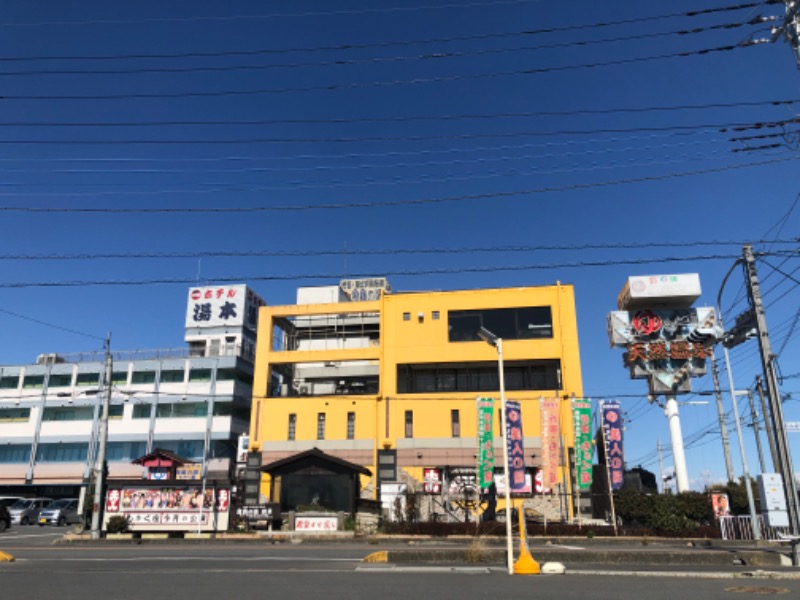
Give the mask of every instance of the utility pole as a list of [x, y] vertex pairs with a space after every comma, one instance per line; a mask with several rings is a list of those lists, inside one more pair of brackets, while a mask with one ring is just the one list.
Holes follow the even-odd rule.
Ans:
[[798, 68], [800, 68], [800, 3], [796, 0], [783, 0], [786, 7], [786, 15], [781, 26], [772, 28], [772, 36], [771, 41], [775, 41], [778, 37], [784, 37], [792, 48]]
[[770, 413], [779, 463], [778, 472], [782, 475], [790, 528], [792, 535], [800, 535], [800, 511], [791, 454], [787, 439], [777, 378], [775, 361], [776, 357], [772, 353], [758, 278], [755, 265], [755, 259], [751, 245], [745, 245], [743, 249], [748, 295], [755, 314], [758, 340], [764, 376], [771, 413]]
[[751, 422], [755, 438], [761, 473], [765, 473], [766, 469], [764, 456], [760, 436], [760, 429], [757, 418], [753, 392], [750, 388], [748, 391], [748, 398], [751, 416]]
[[764, 419], [765, 429], [770, 449], [773, 468], [773, 471], [777, 470], [779, 462], [771, 424], [768, 416], [769, 414], [766, 402], [765, 393], [762, 379], [760, 375], [756, 375], [756, 387], [759, 395], [762, 413]]
[[735, 478], [730, 449], [726, 420], [722, 396], [716, 359], [712, 349], [710, 361], [712, 368], [712, 376], [715, 393], [721, 435], [725, 462], [727, 478], [727, 482], [734, 482]]
[[112, 373], [113, 365], [110, 347], [110, 334], [106, 341], [105, 348], [106, 352], [105, 361], [104, 394], [99, 430], [98, 451], [95, 467], [95, 475], [94, 479], [95, 485], [91, 529], [91, 539], [100, 539], [102, 526], [101, 517], [103, 502], [103, 494], [105, 486], [106, 455], [108, 432], [109, 409], [112, 391]]
[[657, 449], [659, 465], [659, 474], [661, 482], [661, 492], [664, 493], [665, 491], [666, 481], [665, 481], [663, 464], [662, 453], [662, 446], [660, 440], [661, 439], [657, 439]]

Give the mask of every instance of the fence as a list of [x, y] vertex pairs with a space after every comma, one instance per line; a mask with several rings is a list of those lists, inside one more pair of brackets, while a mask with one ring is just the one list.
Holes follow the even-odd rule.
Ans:
[[[752, 522], [750, 516], [745, 515], [743, 516], [730, 516], [720, 517], [719, 522], [723, 540], [754, 540]], [[777, 541], [781, 540], [781, 536], [789, 533], [789, 527], [769, 527], [764, 521], [761, 515], [757, 515], [757, 522], [761, 535], [761, 539]]]

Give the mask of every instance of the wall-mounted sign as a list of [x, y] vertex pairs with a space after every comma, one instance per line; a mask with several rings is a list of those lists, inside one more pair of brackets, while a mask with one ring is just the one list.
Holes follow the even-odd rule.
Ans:
[[229, 286], [217, 286], [195, 287], [189, 289], [186, 319], [186, 328], [193, 328], [229, 327], [236, 328], [244, 327], [255, 331], [257, 326], [258, 308], [265, 305], [264, 301], [245, 285], [233, 285]]
[[338, 527], [338, 518], [335, 516], [328, 517], [316, 516], [307, 516], [295, 515], [295, 531], [316, 532], [325, 532], [336, 531]]
[[380, 299], [382, 293], [387, 293], [391, 292], [391, 287], [386, 278], [371, 278], [367, 279], [345, 279], [340, 281], [340, 289], [350, 301], [371, 301]]
[[442, 470], [435, 468], [423, 468], [423, 491], [427, 494], [440, 494], [442, 489]]

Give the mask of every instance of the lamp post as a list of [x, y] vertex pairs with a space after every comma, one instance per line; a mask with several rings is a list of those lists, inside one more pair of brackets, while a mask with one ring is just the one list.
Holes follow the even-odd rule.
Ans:
[[481, 327], [478, 334], [481, 339], [496, 349], [498, 357], [499, 388], [501, 407], [501, 423], [503, 447], [504, 488], [507, 553], [507, 565], [509, 574], [514, 574], [513, 555], [511, 509], [510, 500], [510, 488], [508, 454], [508, 442], [506, 432], [507, 425], [503, 359], [502, 340], [487, 329]]

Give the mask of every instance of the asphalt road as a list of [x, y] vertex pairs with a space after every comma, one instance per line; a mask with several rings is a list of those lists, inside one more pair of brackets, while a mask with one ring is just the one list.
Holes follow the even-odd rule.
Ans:
[[645, 597], [650, 600], [690, 597], [715, 600], [768, 594], [800, 598], [800, 579], [751, 579], [711, 578], [709, 573], [697, 573], [694, 577], [654, 576], [641, 571], [610, 574], [578, 574], [578, 570], [564, 575], [510, 576], [499, 566], [465, 565], [457, 567], [430, 565], [368, 565], [360, 560], [378, 548], [368, 544], [231, 544], [227, 545], [145, 544], [50, 545], [64, 530], [37, 528], [18, 528], [0, 536], [0, 550], [12, 554], [16, 561], [0, 563], [0, 579], [3, 597], [42, 600], [83, 600], [90, 598], [122, 600], [155, 600], [277, 597], [292, 600], [340, 600], [357, 598], [474, 600], [500, 597], [507, 598], [612, 599]]

